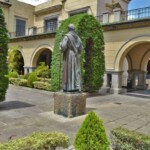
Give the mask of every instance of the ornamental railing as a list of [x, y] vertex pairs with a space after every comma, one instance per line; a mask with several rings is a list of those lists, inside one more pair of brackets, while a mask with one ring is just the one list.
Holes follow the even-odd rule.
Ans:
[[22, 30], [21, 30], [14, 32], [9, 32], [8, 35], [10, 38], [20, 37], [29, 36], [37, 35], [51, 33], [55, 33], [57, 28], [57, 26], [52, 27], [48, 28], [50, 27], [42, 27], [36, 28], [38, 27], [33, 27]]
[[121, 12], [121, 21], [125, 21], [136, 20], [148, 18], [150, 18], [150, 7], [144, 7], [146, 8], [142, 8], [130, 10]]
[[146, 8], [132, 9], [134, 10], [123, 11], [120, 9], [115, 9], [114, 8], [113, 13], [109, 12], [104, 13], [103, 15], [97, 16], [96, 15], [96, 19], [102, 23], [102, 24], [106, 24], [118, 22], [123, 22], [135, 20], [146, 19], [150, 19], [150, 7], [144, 7]]

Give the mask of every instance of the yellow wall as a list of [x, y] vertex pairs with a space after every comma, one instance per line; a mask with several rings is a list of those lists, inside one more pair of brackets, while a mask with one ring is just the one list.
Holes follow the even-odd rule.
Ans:
[[[45, 15], [43, 12], [40, 16], [40, 14], [35, 16], [35, 21], [34, 25], [38, 27], [40, 27], [44, 26], [44, 19], [49, 18], [55, 16], [59, 17], [58, 18], [58, 21], [61, 21], [69, 17], [69, 12], [80, 9], [88, 7], [87, 8], [88, 14], [93, 14], [91, 15], [96, 16], [97, 14], [97, 0], [67, 0], [62, 6], [62, 10], [60, 10], [56, 12], [51, 12], [47, 13], [45, 10]], [[62, 5], [61, 0], [54, 0], [56, 1], [52, 1], [41, 4], [37, 6], [36, 5], [35, 12], [37, 12], [44, 9], [46, 10], [47, 9], [50, 7], [57, 5]]]
[[[126, 29], [122, 30], [108, 31], [104, 32], [105, 44], [105, 57], [106, 69], [111, 70], [113, 70], [112, 69], [117, 71], [121, 70], [121, 67], [123, 63], [123, 61], [127, 54], [132, 48], [136, 49], [136, 47], [135, 46], [149, 41], [150, 43], [150, 37], [145, 36], [148, 34], [150, 35], [150, 27], [144, 27], [142, 28]], [[141, 50], [140, 50], [136, 53], [132, 54], [131, 58], [132, 57], [138, 57], [135, 55], [141, 55]], [[145, 47], [144, 46], [143, 49], [147, 49], [147, 47], [144, 43]]]
[[20, 2], [16, 0], [11, 0], [10, 3], [11, 4], [13, 5], [11, 7], [7, 7], [7, 9], [3, 4], [2, 8], [4, 9], [5, 16], [5, 20], [7, 24], [7, 29], [8, 27], [9, 32], [15, 32], [16, 28], [15, 30], [16, 24], [16, 19], [17, 17], [22, 19], [25, 20], [26, 20], [27, 26], [26, 24], [26, 28], [30, 27], [34, 25], [34, 17], [33, 12], [34, 14], [34, 9], [35, 7], [31, 5]]
[[13, 46], [18, 45], [22, 47], [21, 52], [23, 56], [25, 63], [24, 61], [25, 65], [25, 66], [36, 67], [36, 66], [32, 64], [36, 64], [32, 61], [34, 60], [34, 55], [36, 58], [36, 53], [40, 50], [44, 48], [47, 48], [51, 50], [52, 51], [53, 51], [54, 45], [54, 40], [56, 39], [52, 38], [50, 39], [48, 38], [46, 39], [42, 39], [29, 41], [23, 42], [25, 41], [13, 43], [9, 43], [9, 47], [11, 50], [11, 47], [15, 47]]

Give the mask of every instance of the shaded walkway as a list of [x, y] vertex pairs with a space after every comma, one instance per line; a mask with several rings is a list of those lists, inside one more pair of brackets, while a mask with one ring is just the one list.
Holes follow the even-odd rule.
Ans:
[[133, 90], [135, 91], [131, 91], [126, 94], [127, 95], [135, 97], [138, 97], [150, 99], [150, 90]]

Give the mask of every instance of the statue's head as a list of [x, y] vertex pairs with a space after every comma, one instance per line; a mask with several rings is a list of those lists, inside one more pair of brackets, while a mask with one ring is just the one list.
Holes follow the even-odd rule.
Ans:
[[75, 31], [75, 28], [74, 24], [69, 24], [68, 27], [68, 31]]

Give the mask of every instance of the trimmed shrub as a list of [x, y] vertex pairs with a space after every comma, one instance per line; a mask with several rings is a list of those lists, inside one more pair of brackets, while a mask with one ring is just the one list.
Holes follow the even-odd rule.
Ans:
[[140, 133], [126, 129], [120, 127], [120, 128], [115, 129], [111, 131], [111, 141], [113, 150], [150, 150], [150, 136], [142, 134], [143, 133]]
[[18, 78], [23, 79], [25, 79], [24, 75], [18, 75]]
[[45, 82], [49, 83], [50, 85], [51, 79], [45, 78], [38, 78], [38, 81]]
[[92, 15], [84, 14], [80, 14], [70, 17], [62, 22], [56, 34], [54, 49], [52, 57], [51, 73], [51, 77], [52, 81], [51, 82], [52, 90], [55, 91], [59, 90], [60, 85], [62, 81], [62, 67], [61, 62], [62, 58], [59, 47], [60, 45], [60, 41], [61, 41], [68, 31], [68, 25], [71, 23], [75, 25], [76, 26], [76, 30], [81, 39], [82, 40], [84, 49], [81, 55], [81, 69], [82, 73], [83, 89], [84, 91], [91, 92], [98, 90], [99, 90], [103, 83], [103, 76], [105, 68], [104, 53], [104, 39], [101, 25], [100, 24]]
[[21, 74], [23, 73], [24, 60], [22, 55], [20, 51], [22, 48], [21, 46], [17, 45], [18, 46], [11, 47], [9, 52], [8, 53], [8, 65], [9, 71], [16, 71]]
[[8, 82], [9, 82], [7, 77], [6, 76], [8, 73], [7, 56], [8, 52], [8, 37], [7, 35], [8, 31], [7, 31], [5, 22], [4, 15], [0, 6], [0, 101], [4, 101], [5, 100], [5, 96], [8, 86]]
[[18, 74], [17, 71], [11, 71], [7, 74], [9, 75], [5, 75], [9, 78], [18, 78]]
[[60, 147], [67, 148], [69, 144], [69, 140], [67, 136], [62, 133], [55, 132], [53, 133], [46, 133], [42, 132], [40, 133], [34, 133], [30, 136], [23, 138], [17, 139], [5, 144], [0, 144], [0, 150], [55, 150], [55, 148]]
[[50, 71], [49, 67], [45, 65], [45, 62], [40, 62], [40, 65], [36, 68], [34, 72], [36, 73], [38, 77], [47, 78], [51, 77], [50, 76]]
[[30, 73], [26, 73], [24, 76], [24, 79], [28, 79], [29, 75], [30, 75]]
[[21, 86], [26, 86], [27, 87], [28, 86], [27, 82], [28, 83], [26, 79], [14, 78], [9, 78], [9, 83], [14, 85]]
[[49, 91], [51, 90], [51, 85], [46, 82], [37, 81], [33, 82], [34, 89], [35, 88]]
[[28, 84], [29, 87], [33, 87], [33, 82], [37, 81], [38, 79], [37, 80], [37, 75], [33, 72], [31, 73], [30, 73], [27, 80]]
[[110, 150], [109, 145], [109, 143], [106, 135], [104, 126], [103, 125], [103, 121], [99, 119], [99, 118], [94, 112], [90, 112], [83, 122], [81, 127], [76, 135], [76, 139], [75, 140], [74, 145], [76, 149], [77, 150]]

